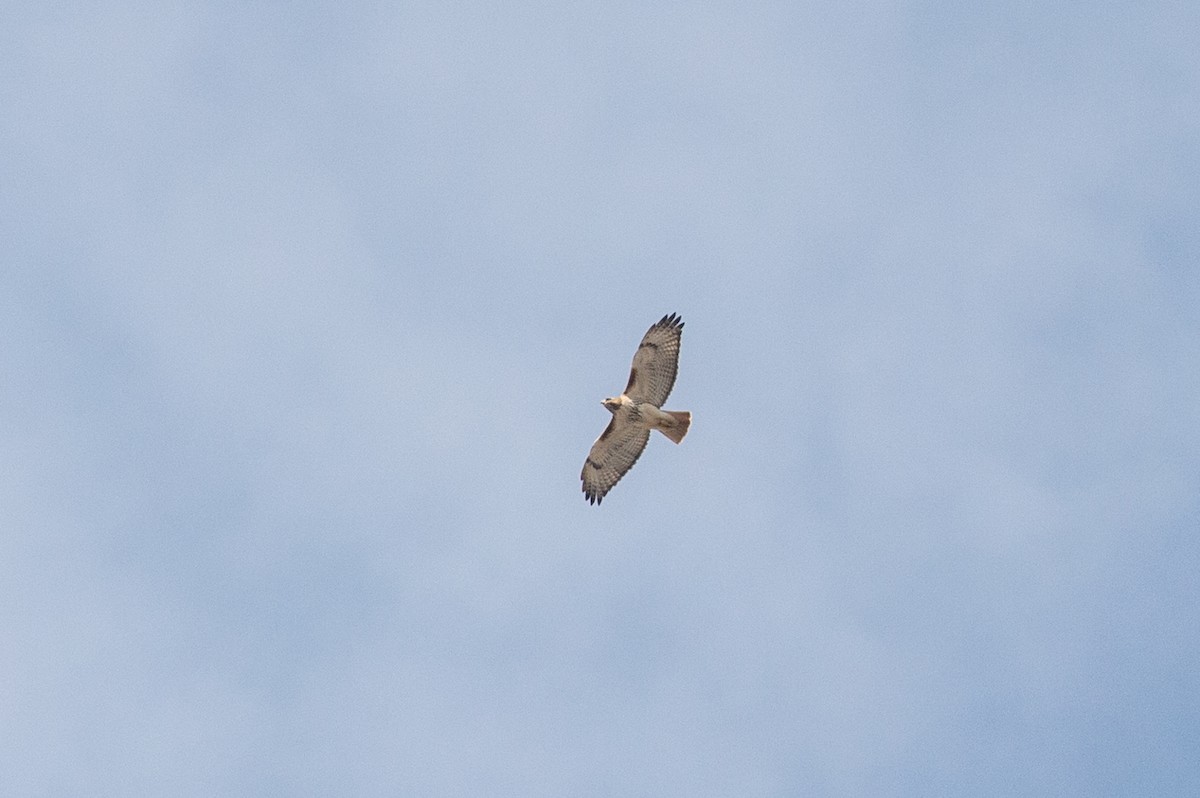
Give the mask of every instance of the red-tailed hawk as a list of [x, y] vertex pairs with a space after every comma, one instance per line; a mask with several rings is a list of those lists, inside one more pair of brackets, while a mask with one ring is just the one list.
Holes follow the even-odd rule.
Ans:
[[603, 404], [614, 417], [594, 444], [585, 462], [581, 475], [583, 493], [590, 503], [597, 504], [636, 462], [647, 444], [652, 429], [657, 429], [677, 444], [681, 442], [690, 427], [692, 413], [684, 411], [663, 411], [661, 407], [671, 392], [676, 378], [683, 323], [677, 314], [670, 314], [653, 325], [644, 336], [634, 357], [628, 384], [620, 397], [603, 399]]

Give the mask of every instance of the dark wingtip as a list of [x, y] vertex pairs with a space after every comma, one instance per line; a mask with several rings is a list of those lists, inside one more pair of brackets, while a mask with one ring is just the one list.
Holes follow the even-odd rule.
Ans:
[[683, 328], [684, 324], [680, 316], [676, 313], [664, 315], [655, 326]]

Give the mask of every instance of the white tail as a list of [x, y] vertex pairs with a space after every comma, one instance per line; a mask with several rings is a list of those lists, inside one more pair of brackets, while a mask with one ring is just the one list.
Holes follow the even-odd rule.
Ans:
[[664, 425], [657, 427], [660, 431], [676, 444], [680, 444], [690, 428], [691, 418], [691, 413], [686, 411], [664, 411], [670, 416], [672, 420], [669, 425]]

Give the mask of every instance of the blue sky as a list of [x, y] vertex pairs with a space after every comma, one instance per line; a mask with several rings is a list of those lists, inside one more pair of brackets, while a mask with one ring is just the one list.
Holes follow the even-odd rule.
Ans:
[[[5, 795], [1186, 795], [1200, 790], [1200, 497], [1200, 68], [1195, 4], [730, 3], [577, 5], [548, 3], [278, 4], [13, 3], [0, 12], [0, 735]], [[578, 472], [646, 327], [669, 311], [686, 319], [680, 376], [668, 406], [694, 412], [693, 430], [679, 448], [657, 435], [635, 469], [597, 509], [579, 493]]]

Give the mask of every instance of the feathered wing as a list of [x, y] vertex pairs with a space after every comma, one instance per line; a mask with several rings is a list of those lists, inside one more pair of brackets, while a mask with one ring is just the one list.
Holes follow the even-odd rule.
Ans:
[[607, 493], [634, 465], [647, 445], [650, 432], [648, 427], [627, 422], [620, 423], [615, 415], [609, 425], [593, 445], [583, 467], [581, 475], [582, 489], [590, 504], [599, 504]]
[[644, 336], [634, 357], [629, 382], [624, 393], [636, 402], [647, 402], [656, 407], [661, 407], [668, 397], [676, 380], [683, 322], [677, 314], [669, 314], [652, 326]]

